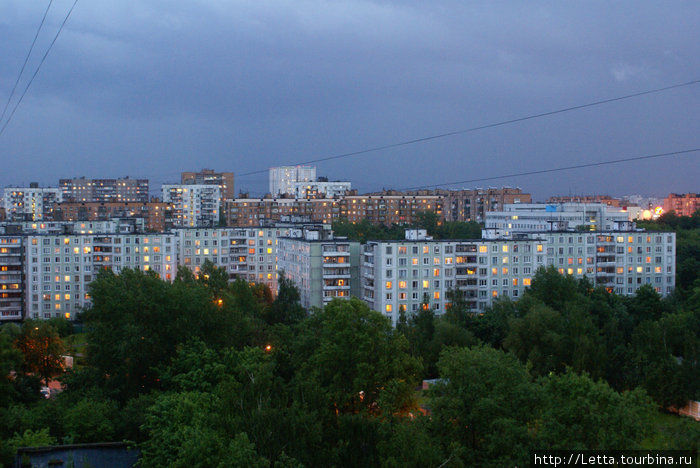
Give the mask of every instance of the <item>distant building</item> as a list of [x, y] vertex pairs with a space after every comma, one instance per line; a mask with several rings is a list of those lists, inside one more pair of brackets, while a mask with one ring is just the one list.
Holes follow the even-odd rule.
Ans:
[[439, 190], [434, 193], [443, 197], [443, 212], [445, 221], [474, 221], [483, 222], [487, 212], [501, 210], [508, 204], [527, 204], [533, 202], [530, 194], [522, 192], [520, 188], [503, 187], [497, 188], [462, 190]]
[[347, 299], [352, 296], [359, 296], [360, 292], [359, 272], [360, 268], [360, 243], [342, 238], [334, 238], [330, 230], [320, 228], [304, 230], [279, 239], [278, 254], [278, 269], [284, 272], [285, 276], [292, 281], [299, 290], [301, 299], [301, 305], [308, 309], [312, 307], [322, 307], [335, 298]]
[[30, 221], [47, 220], [52, 219], [55, 205], [63, 200], [62, 190], [59, 188], [39, 188], [37, 183], [33, 183], [28, 187], [21, 187], [5, 188], [4, 191], [3, 201], [6, 217], [11, 220], [25, 220]]
[[626, 211], [598, 203], [565, 203], [561, 204], [516, 204], [506, 205], [502, 211], [486, 212], [485, 225], [486, 230], [495, 230], [495, 236], [499, 237], [508, 236], [514, 233], [555, 231], [571, 229], [592, 231], [621, 229], [626, 227], [625, 223], [629, 223], [629, 217]]
[[352, 195], [343, 198], [343, 217], [353, 223], [368, 219], [371, 223], [388, 225], [397, 224], [411, 224], [417, 221], [417, 215], [422, 212], [434, 212], [441, 221], [443, 217], [443, 197], [436, 195]]
[[220, 220], [221, 196], [221, 189], [216, 185], [163, 184], [162, 188], [163, 202], [172, 203], [173, 217], [173, 226], [178, 227], [213, 227], [219, 224]]
[[294, 198], [336, 198], [346, 195], [351, 189], [351, 182], [339, 182], [318, 181], [314, 182], [296, 182], [294, 185]]
[[222, 204], [224, 200], [234, 198], [235, 194], [234, 187], [234, 172], [216, 172], [211, 169], [203, 169], [199, 172], [181, 172], [181, 184], [190, 185], [215, 185], [219, 187], [221, 192]]
[[613, 207], [619, 207], [623, 206], [623, 202], [620, 199], [611, 197], [607, 195], [572, 195], [568, 196], [554, 196], [547, 199], [546, 203], [550, 204], [573, 203], [586, 203], [584, 204], [598, 203]]
[[663, 208], [664, 212], [674, 211], [679, 216], [691, 216], [700, 209], [700, 194], [695, 193], [679, 194], [672, 193], [663, 200]]
[[173, 227], [173, 203], [161, 202], [64, 202], [56, 205], [53, 219], [67, 221], [88, 221], [107, 220], [113, 218], [135, 217], [145, 219], [146, 230], [159, 232], [167, 230]]
[[282, 166], [269, 168], [269, 188], [272, 196], [286, 195], [293, 196], [295, 191], [295, 184], [299, 182], [312, 182], [316, 181], [316, 166]]
[[63, 195], [63, 201], [80, 202], [139, 202], [144, 203], [149, 201], [149, 183], [148, 179], [132, 179], [128, 177], [116, 179], [88, 179], [81, 177], [82, 178], [60, 179], [59, 182]]

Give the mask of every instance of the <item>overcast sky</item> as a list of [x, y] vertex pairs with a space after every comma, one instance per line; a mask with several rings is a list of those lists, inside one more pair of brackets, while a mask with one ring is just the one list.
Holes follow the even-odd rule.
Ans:
[[[541, 2], [537, 1], [383, 1], [281, 0], [275, 1], [81, 0], [0, 140], [0, 187], [35, 182], [56, 186], [60, 177], [148, 177], [153, 188], [178, 179], [180, 171], [208, 168], [239, 174], [482, 125], [693, 80], [700, 79], [700, 1]], [[350, 181], [361, 191], [442, 183], [700, 147], [700, 84], [657, 94], [486, 130], [318, 164], [318, 174]], [[551, 195], [606, 193], [612, 195], [635, 194], [664, 196], [670, 192], [700, 191], [700, 152], [687, 155], [618, 165], [469, 184], [465, 187], [519, 186], [541, 200]], [[49, 0], [3, 0], [0, 4], [0, 110], [4, 106]], [[74, 1], [54, 0], [17, 92], [21, 92]], [[267, 174], [235, 178], [236, 189], [258, 194], [267, 191]]]

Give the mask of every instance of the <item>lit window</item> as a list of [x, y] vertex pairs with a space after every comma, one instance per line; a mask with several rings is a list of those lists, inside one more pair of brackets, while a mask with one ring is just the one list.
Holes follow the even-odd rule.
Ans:
[[391, 313], [393, 309], [393, 308], [391, 304], [387, 304], [385, 308], [385, 309], [387, 313]]
[[388, 289], [391, 289], [393, 285], [392, 282], [393, 281], [387, 281], [385, 286], [387, 290]]

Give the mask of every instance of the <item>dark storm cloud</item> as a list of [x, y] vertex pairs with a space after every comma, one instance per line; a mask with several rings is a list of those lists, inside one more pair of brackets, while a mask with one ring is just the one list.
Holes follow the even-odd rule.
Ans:
[[[699, 78], [700, 8], [695, 2], [435, 2], [303, 1], [197, 2], [147, 0], [123, 2], [80, 2], [14, 119], [0, 139], [2, 157], [19, 161], [15, 169], [0, 176], [0, 185], [36, 180], [56, 184], [57, 175], [148, 176], [155, 182], [176, 179], [179, 170], [209, 167], [241, 173], [488, 123]], [[362, 190], [421, 185], [688, 148], [698, 146], [699, 86], [607, 106], [319, 165], [319, 173], [352, 180]], [[519, 185], [540, 197], [563, 192], [654, 193], [697, 190], [698, 167], [696, 155], [676, 160], [647, 162], [633, 165], [492, 182], [477, 185]], [[18, 0], [0, 6], [0, 31], [4, 59], [0, 64], [0, 98], [7, 96], [45, 6]], [[56, 0], [37, 48], [43, 51], [71, 3]], [[237, 179], [237, 187], [265, 191], [264, 175]]]

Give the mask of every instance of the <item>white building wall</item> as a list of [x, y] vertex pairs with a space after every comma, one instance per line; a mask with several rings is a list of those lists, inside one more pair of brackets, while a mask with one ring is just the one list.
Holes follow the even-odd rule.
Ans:
[[316, 166], [281, 166], [275, 167], [269, 169], [269, 185], [270, 193], [274, 196], [284, 194], [293, 195], [295, 190], [294, 184], [298, 182], [312, 182], [316, 180]]
[[219, 222], [219, 216], [221, 208], [221, 190], [218, 186], [210, 185], [167, 184], [162, 186], [162, 191], [163, 201], [173, 203], [173, 224], [177, 227], [211, 227], [216, 226]]

